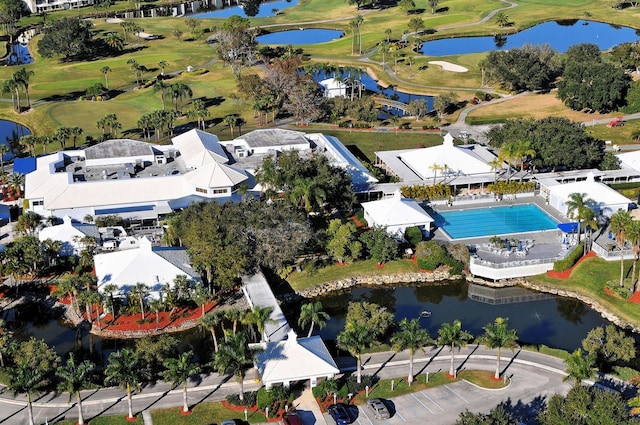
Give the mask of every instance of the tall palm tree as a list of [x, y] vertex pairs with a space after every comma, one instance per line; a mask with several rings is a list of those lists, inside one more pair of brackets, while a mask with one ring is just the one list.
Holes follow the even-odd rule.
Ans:
[[507, 162], [508, 171], [507, 180], [509, 182], [511, 175], [511, 161], [516, 159], [516, 155], [515, 148], [516, 147], [515, 142], [505, 142], [500, 148], [498, 156], [498, 160], [502, 162]]
[[108, 308], [114, 320], [116, 317], [116, 313], [114, 297], [113, 298], [114, 293], [119, 292], [120, 288], [115, 283], [109, 283], [102, 288], [102, 290], [108, 297]]
[[107, 45], [116, 51], [122, 51], [125, 45], [125, 41], [123, 37], [119, 33], [113, 32], [109, 32], [105, 34], [104, 40]]
[[427, 330], [421, 328], [420, 324], [418, 319], [409, 320], [405, 318], [399, 323], [400, 330], [393, 335], [391, 339], [394, 351], [398, 352], [406, 350], [409, 350], [409, 374], [407, 379], [410, 386], [413, 381], [414, 379], [413, 367], [414, 359], [414, 355], [417, 350], [424, 347], [432, 341]]
[[339, 348], [347, 351], [356, 358], [357, 383], [361, 384], [361, 355], [364, 351], [371, 343], [374, 337], [374, 335], [371, 330], [367, 327], [357, 323], [352, 324], [354, 325], [348, 327], [337, 336], [337, 343]]
[[158, 64], [161, 68], [161, 75], [164, 76], [165, 70], [165, 69], [168, 65], [168, 62], [164, 60], [162, 60], [158, 62]]
[[497, 349], [497, 359], [496, 368], [494, 376], [496, 380], [500, 378], [500, 367], [501, 349], [504, 348], [514, 349], [517, 345], [517, 340], [518, 338], [516, 329], [508, 329], [508, 318], [497, 317], [493, 323], [490, 323], [483, 327], [484, 333], [479, 339], [488, 349]]
[[131, 70], [133, 70], [136, 81], [136, 86], [140, 86], [140, 82], [139, 75], [141, 71], [141, 65], [134, 59], [129, 59], [126, 63], [130, 65]]
[[265, 340], [265, 337], [269, 337], [265, 333], [265, 325], [268, 323], [275, 323], [275, 321], [269, 317], [273, 311], [273, 307], [268, 306], [263, 308], [259, 306], [254, 306], [252, 310], [248, 311], [245, 315], [244, 319], [244, 323], [249, 324], [255, 325], [260, 336], [260, 340], [261, 342]]
[[13, 332], [9, 329], [7, 327], [5, 320], [0, 318], [0, 367], [5, 368], [4, 356], [4, 352], [9, 349], [10, 345], [13, 340]]
[[78, 364], [75, 359], [73, 353], [70, 353], [69, 358], [66, 363], [57, 369], [56, 374], [61, 381], [59, 389], [69, 393], [69, 401], [75, 394], [78, 411], [78, 425], [84, 425], [84, 420], [82, 406], [82, 397], [80, 391], [89, 385], [95, 366], [91, 361], [86, 360]]
[[233, 130], [238, 118], [240, 118], [236, 115], [228, 115], [223, 118], [223, 124], [227, 125], [230, 129], [231, 136], [232, 140], [234, 136], [234, 132]]
[[72, 138], [73, 144], [73, 148], [76, 149], [77, 137], [83, 134], [83, 132], [82, 128], [75, 126], [70, 128], [70, 134]]
[[12, 103], [14, 111], [19, 111], [19, 97], [16, 103], [16, 88], [17, 82], [12, 79], [2, 81], [2, 86], [0, 87], [0, 91], [4, 94], [10, 94], [12, 99]]
[[62, 126], [64, 127], [59, 127], [55, 132], [53, 136], [53, 138], [59, 142], [62, 150], [66, 149], [66, 141], [70, 138], [71, 134], [71, 129], [68, 127], [66, 127]]
[[150, 377], [139, 358], [132, 349], [126, 348], [115, 352], [109, 356], [108, 363], [105, 369], [105, 385], [111, 385], [116, 384], [127, 391], [128, 411], [128, 418], [134, 419], [132, 404], [132, 389], [140, 390], [142, 382]]
[[433, 164], [429, 166], [429, 169], [433, 170], [434, 173], [433, 178], [433, 184], [435, 187], [436, 182], [436, 178], [438, 170], [439, 171], [443, 171], [443, 167], [439, 164], [435, 162]]
[[454, 367], [454, 355], [456, 346], [462, 348], [466, 346], [469, 341], [473, 340], [473, 335], [470, 333], [462, 329], [462, 325], [459, 320], [455, 320], [451, 323], [443, 323], [438, 331], [439, 336], [437, 341], [438, 345], [443, 346], [447, 345], [450, 346], [451, 356], [451, 360], [449, 374], [450, 376], [455, 377], [456, 375], [456, 371]]
[[218, 310], [208, 313], [200, 318], [200, 325], [209, 330], [213, 338], [214, 346], [214, 352], [218, 353], [219, 349], [216, 332], [216, 327], [221, 324], [224, 319], [224, 314], [221, 310]]
[[522, 182], [522, 174], [524, 171], [524, 165], [527, 159], [530, 159], [536, 156], [536, 152], [531, 146], [531, 142], [523, 140], [518, 140], [514, 142], [513, 152], [517, 162], [520, 166], [521, 177], [520, 179]]
[[197, 98], [192, 104], [187, 113], [188, 118], [195, 118], [197, 121], [199, 129], [200, 127], [203, 131], [205, 128], [205, 120], [210, 114], [209, 110], [206, 107], [203, 101]]
[[29, 84], [30, 78], [34, 75], [34, 71], [31, 70], [27, 71], [27, 69], [23, 67], [18, 71], [14, 74], [14, 78], [18, 84], [24, 88], [27, 102], [27, 109], [31, 109], [30, 99], [29, 94]]
[[243, 384], [244, 376], [244, 368], [252, 364], [255, 356], [255, 352], [250, 350], [247, 344], [246, 336], [242, 331], [235, 334], [226, 333], [226, 342], [214, 356], [212, 364], [213, 368], [217, 370], [219, 374], [233, 374], [236, 378], [240, 386], [239, 400], [244, 400], [244, 388]]
[[627, 233], [630, 244], [631, 242], [634, 257], [633, 262], [631, 277], [631, 281], [633, 286], [633, 293], [636, 289], [637, 278], [636, 280], [636, 271], [639, 253], [640, 253], [640, 221], [632, 220], [629, 226]]
[[619, 283], [620, 287], [624, 287], [624, 244], [627, 237], [627, 232], [631, 224], [632, 219], [628, 211], [619, 210], [611, 216], [610, 223], [610, 230], [613, 234], [620, 249], [620, 278]]
[[108, 75], [108, 73], [112, 71], [112, 69], [108, 66], [103, 66], [100, 70], [103, 75], [104, 75], [105, 81], [105, 87], [108, 91], [109, 88]]
[[587, 197], [587, 193], [571, 193], [566, 203], [568, 217], [574, 220], [578, 220], [578, 243], [580, 242], [580, 238], [582, 230], [583, 224], [585, 218], [588, 214], [587, 210], [590, 209], [589, 205], [594, 203], [593, 199]]
[[187, 385], [190, 378], [201, 373], [201, 368], [197, 365], [193, 363], [193, 351], [189, 351], [181, 354], [178, 358], [169, 358], [164, 360], [163, 364], [166, 370], [161, 373], [163, 379], [171, 381], [174, 387], [182, 385], [183, 389], [183, 412], [189, 412], [189, 408], [187, 394]]
[[191, 98], [193, 96], [193, 92], [191, 88], [186, 84], [182, 82], [178, 81], [178, 82], [170, 86], [170, 92], [175, 104], [175, 110], [181, 114], [183, 97]]
[[323, 307], [321, 301], [315, 301], [301, 305], [300, 314], [298, 321], [299, 326], [304, 327], [308, 324], [310, 324], [308, 335], [307, 337], [311, 337], [315, 325], [317, 325], [319, 329], [323, 329], [330, 317], [327, 313], [323, 311]]
[[141, 311], [142, 319], [143, 321], [145, 317], [144, 300], [148, 294], [150, 289], [146, 284], [138, 282], [131, 290], [132, 294], [138, 299], [140, 305]]
[[237, 325], [239, 321], [242, 321], [245, 315], [245, 311], [243, 311], [237, 308], [230, 308], [223, 311], [224, 319], [232, 322], [232, 330], [234, 334], [237, 332]]
[[487, 164], [490, 165], [491, 169], [494, 173], [494, 183], [497, 182], [497, 174], [498, 170], [501, 170], [503, 165], [504, 160], [503, 162], [498, 156], [491, 161]]
[[583, 380], [592, 378], [595, 374], [594, 366], [595, 360], [595, 354], [589, 353], [585, 356], [580, 348], [578, 348], [564, 361], [568, 368], [566, 371], [567, 375], [563, 380], [575, 380], [575, 386], [580, 385]]
[[25, 393], [26, 395], [28, 420], [29, 425], [35, 425], [33, 416], [33, 412], [31, 396], [38, 391], [38, 390], [44, 382], [44, 373], [38, 368], [31, 367], [28, 361], [23, 360], [18, 365], [9, 371], [9, 382], [8, 387], [15, 397], [19, 393]]
[[166, 91], [170, 88], [170, 85], [166, 83], [161, 79], [159, 79], [154, 83], [153, 88], [153, 92], [155, 93], [160, 92], [161, 96], [162, 106], [163, 111], [165, 108], [165, 95]]

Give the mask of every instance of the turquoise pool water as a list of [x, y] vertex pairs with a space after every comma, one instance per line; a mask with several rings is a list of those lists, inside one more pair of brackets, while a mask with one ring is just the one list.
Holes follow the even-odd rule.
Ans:
[[434, 214], [435, 224], [445, 232], [453, 239], [458, 239], [480, 237], [488, 237], [496, 235], [531, 232], [556, 229], [558, 222], [534, 204], [522, 204], [524, 205], [502, 206], [483, 208], [476, 208], [454, 211], [438, 212]]

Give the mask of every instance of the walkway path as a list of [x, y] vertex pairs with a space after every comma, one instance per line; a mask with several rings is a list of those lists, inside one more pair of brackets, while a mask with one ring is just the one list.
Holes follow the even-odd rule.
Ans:
[[[512, 385], [498, 393], [494, 391], [486, 391], [487, 398], [481, 398], [478, 402], [461, 405], [460, 408], [467, 408], [472, 411], [485, 411], [492, 407], [492, 403], [511, 397], [514, 403], [520, 400], [524, 402], [535, 397], [568, 391], [570, 384], [562, 381], [564, 365], [560, 359], [532, 352], [518, 351], [514, 354], [504, 351], [502, 364], [505, 372], [517, 385]], [[99, 415], [126, 415], [127, 405], [125, 393], [120, 388], [106, 388], [82, 392], [83, 406], [87, 420]], [[178, 411], [183, 402], [181, 389], [172, 390], [170, 383], [158, 382], [147, 385], [141, 393], [133, 396], [135, 414], [155, 409], [174, 408]], [[233, 378], [216, 374], [203, 375], [197, 383], [190, 382], [189, 403], [193, 407], [203, 402], [221, 400], [229, 394], [238, 393], [239, 387]], [[384, 378], [404, 376], [407, 372], [408, 353], [386, 353], [364, 354], [363, 359], [364, 372]], [[37, 423], [74, 418], [76, 414], [75, 406], [69, 403], [67, 394], [45, 394], [34, 398], [34, 412]], [[459, 369], [476, 369], [495, 370], [495, 351], [473, 345], [461, 350], [455, 357]], [[13, 397], [6, 389], [0, 392], [0, 425], [24, 425], [26, 416], [24, 395]], [[450, 358], [448, 351], [434, 348], [416, 354], [415, 370], [418, 375], [448, 369]], [[321, 415], [307, 394], [296, 401], [300, 409], [313, 412], [317, 423], [324, 425]], [[436, 423], [453, 424], [459, 413], [457, 408], [442, 414]], [[255, 370], [250, 370], [245, 379], [245, 391], [258, 389]], [[352, 357], [340, 357], [337, 362], [342, 371], [354, 370], [355, 361]], [[145, 419], [145, 424], [151, 423]]]

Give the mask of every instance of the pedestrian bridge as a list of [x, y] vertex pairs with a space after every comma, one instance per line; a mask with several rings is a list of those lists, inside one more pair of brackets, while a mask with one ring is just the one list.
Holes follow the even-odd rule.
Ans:
[[258, 306], [261, 308], [271, 307], [273, 309], [270, 318], [274, 322], [265, 324], [265, 333], [264, 337], [266, 341], [280, 341], [286, 339], [288, 333], [291, 329], [265, 277], [261, 271], [253, 275], [242, 277], [242, 289], [251, 308]]
[[389, 99], [383, 97], [375, 96], [373, 99], [375, 103], [392, 109], [396, 109], [401, 111], [404, 115], [408, 115], [408, 104], [402, 102]]

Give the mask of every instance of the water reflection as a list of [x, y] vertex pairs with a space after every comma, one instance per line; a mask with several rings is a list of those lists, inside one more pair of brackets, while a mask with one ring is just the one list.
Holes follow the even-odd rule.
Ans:
[[241, 0], [239, 5], [190, 15], [190, 17], [197, 18], [227, 18], [234, 15], [238, 15], [244, 17], [268, 17], [277, 15], [283, 10], [295, 6], [299, 0], [259, 1], [261, 0]]
[[[570, 350], [580, 347], [581, 341], [591, 329], [606, 323], [597, 313], [581, 302], [559, 297], [554, 297], [520, 289], [521, 293], [515, 296], [510, 288], [493, 290], [498, 298], [494, 303], [476, 301], [469, 296], [469, 285], [465, 282], [456, 282], [447, 285], [410, 287], [380, 288], [360, 288], [345, 292], [332, 294], [321, 298], [324, 308], [332, 316], [327, 325], [320, 333], [326, 339], [335, 339], [336, 335], [343, 330], [348, 303], [352, 301], [366, 301], [375, 302], [385, 307], [395, 316], [395, 320], [399, 321], [406, 317], [417, 318], [424, 309], [432, 312], [431, 318], [420, 318], [423, 327], [427, 329], [432, 336], [436, 336], [441, 324], [458, 319], [462, 321], [464, 328], [476, 335], [483, 333], [482, 327], [491, 322], [498, 316], [509, 318], [510, 325], [517, 330], [520, 340], [527, 344], [544, 344], [552, 347]], [[514, 299], [530, 299], [525, 302], [510, 302]]]

